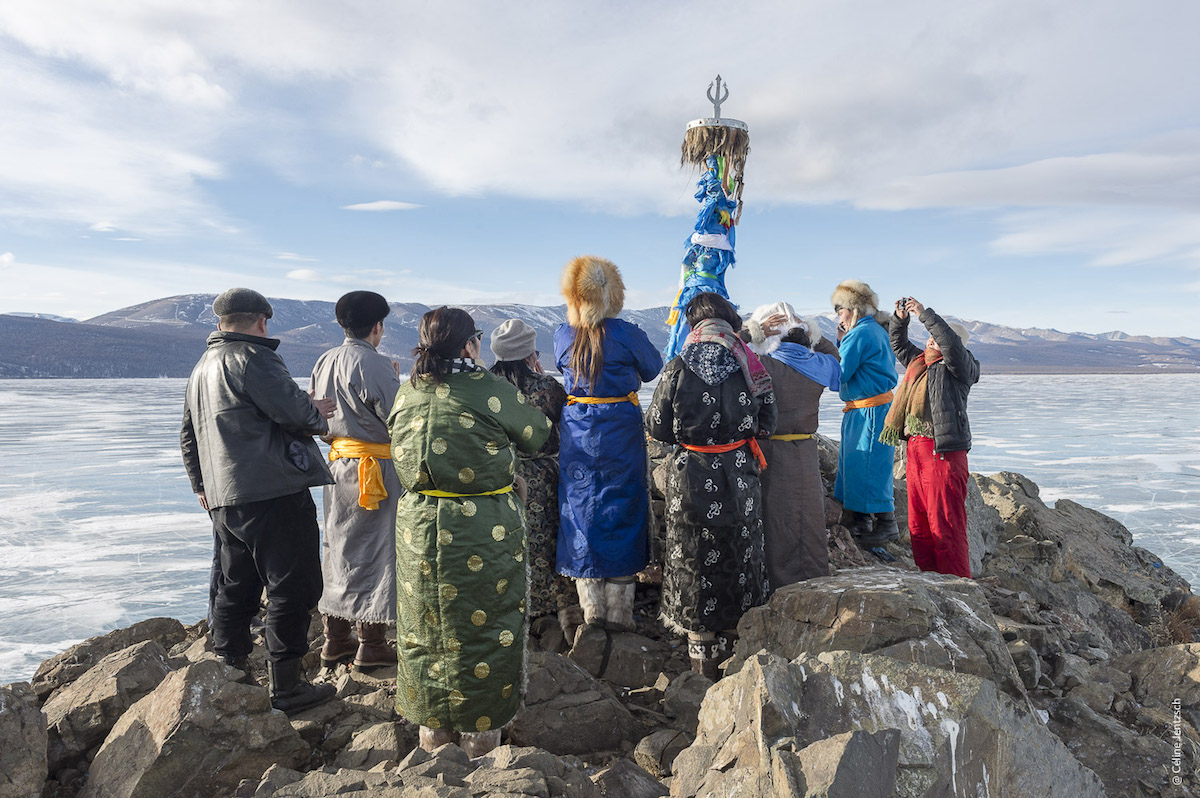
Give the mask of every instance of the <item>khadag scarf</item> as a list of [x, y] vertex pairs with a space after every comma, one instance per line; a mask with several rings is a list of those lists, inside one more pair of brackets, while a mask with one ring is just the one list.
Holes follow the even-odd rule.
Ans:
[[926, 421], [927, 395], [927, 375], [928, 367], [942, 359], [942, 352], [928, 348], [911, 361], [899, 386], [885, 420], [884, 427], [879, 437], [879, 442], [893, 446], [898, 444], [907, 424], [914, 429], [921, 429], [928, 426]]
[[784, 341], [780, 343], [768, 356], [785, 364], [800, 374], [834, 391], [840, 390], [840, 365], [834, 357], [817, 353], [797, 343]]
[[685, 343], [685, 347], [699, 343], [715, 343], [730, 351], [737, 363], [753, 395], [759, 396], [772, 389], [771, 377], [759, 359], [745, 344], [725, 320], [711, 318], [700, 321], [690, 332]]

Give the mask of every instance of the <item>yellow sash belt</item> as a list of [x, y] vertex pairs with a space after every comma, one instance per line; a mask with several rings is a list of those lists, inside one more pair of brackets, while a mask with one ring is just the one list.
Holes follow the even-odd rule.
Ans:
[[797, 433], [795, 434], [783, 434], [771, 435], [767, 438], [770, 440], [791, 441], [812, 439], [813, 434], [807, 433]]
[[582, 396], [568, 395], [567, 405], [578, 403], [585, 404], [605, 404], [625, 402], [629, 402], [637, 406], [639, 403], [637, 392], [634, 391], [625, 396], [617, 397], [602, 397]]
[[849, 412], [855, 409], [875, 407], [890, 403], [893, 399], [893, 394], [890, 390], [885, 393], [862, 399], [846, 401], [843, 412]]
[[455, 498], [479, 496], [498, 495], [508, 493], [514, 491], [514, 486], [510, 484], [502, 488], [494, 490], [477, 493], [457, 493], [439, 490], [427, 490], [415, 491], [418, 493], [429, 496], [443, 498]]
[[340, 459], [359, 459], [358, 474], [360, 486], [359, 506], [367, 510], [377, 510], [381, 501], [388, 497], [378, 459], [392, 459], [390, 444], [382, 443], [374, 443], [346, 437], [337, 437], [332, 442], [328, 458], [331, 462]]

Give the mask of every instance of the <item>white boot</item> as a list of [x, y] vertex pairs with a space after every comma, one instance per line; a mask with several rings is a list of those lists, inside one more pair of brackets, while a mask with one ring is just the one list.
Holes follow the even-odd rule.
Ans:
[[636, 625], [633, 616], [633, 606], [636, 584], [633, 576], [614, 579], [605, 580], [604, 590], [606, 609], [605, 618], [610, 629], [622, 631], [636, 631]]
[[500, 744], [501, 738], [501, 729], [496, 729], [483, 732], [461, 732], [459, 745], [470, 758], [474, 759], [490, 752]]
[[585, 624], [602, 624], [605, 620], [606, 609], [605, 579], [576, 578], [575, 582], [583, 612], [583, 619]]

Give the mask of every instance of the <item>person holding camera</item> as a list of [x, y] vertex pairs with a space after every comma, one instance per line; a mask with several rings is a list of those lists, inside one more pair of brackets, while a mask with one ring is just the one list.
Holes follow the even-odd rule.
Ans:
[[[972, 443], [967, 411], [969, 389], [979, 380], [980, 364], [966, 347], [970, 335], [962, 325], [949, 322], [911, 296], [895, 302], [895, 312], [890, 321], [890, 340], [894, 353], [906, 369], [885, 422], [880, 441], [893, 446], [902, 439], [908, 440], [906, 465], [909, 527], [914, 560], [920, 569], [971, 578], [966, 526], [967, 454]], [[909, 341], [908, 328], [910, 314], [915, 314], [930, 334], [924, 350]]]

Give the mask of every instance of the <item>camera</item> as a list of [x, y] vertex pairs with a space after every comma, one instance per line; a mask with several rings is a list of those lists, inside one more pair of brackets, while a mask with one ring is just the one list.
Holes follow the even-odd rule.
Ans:
[[899, 300], [899, 305], [901, 309], [907, 309], [907, 305], [910, 300], [911, 302], [911, 297], [901, 297]]

